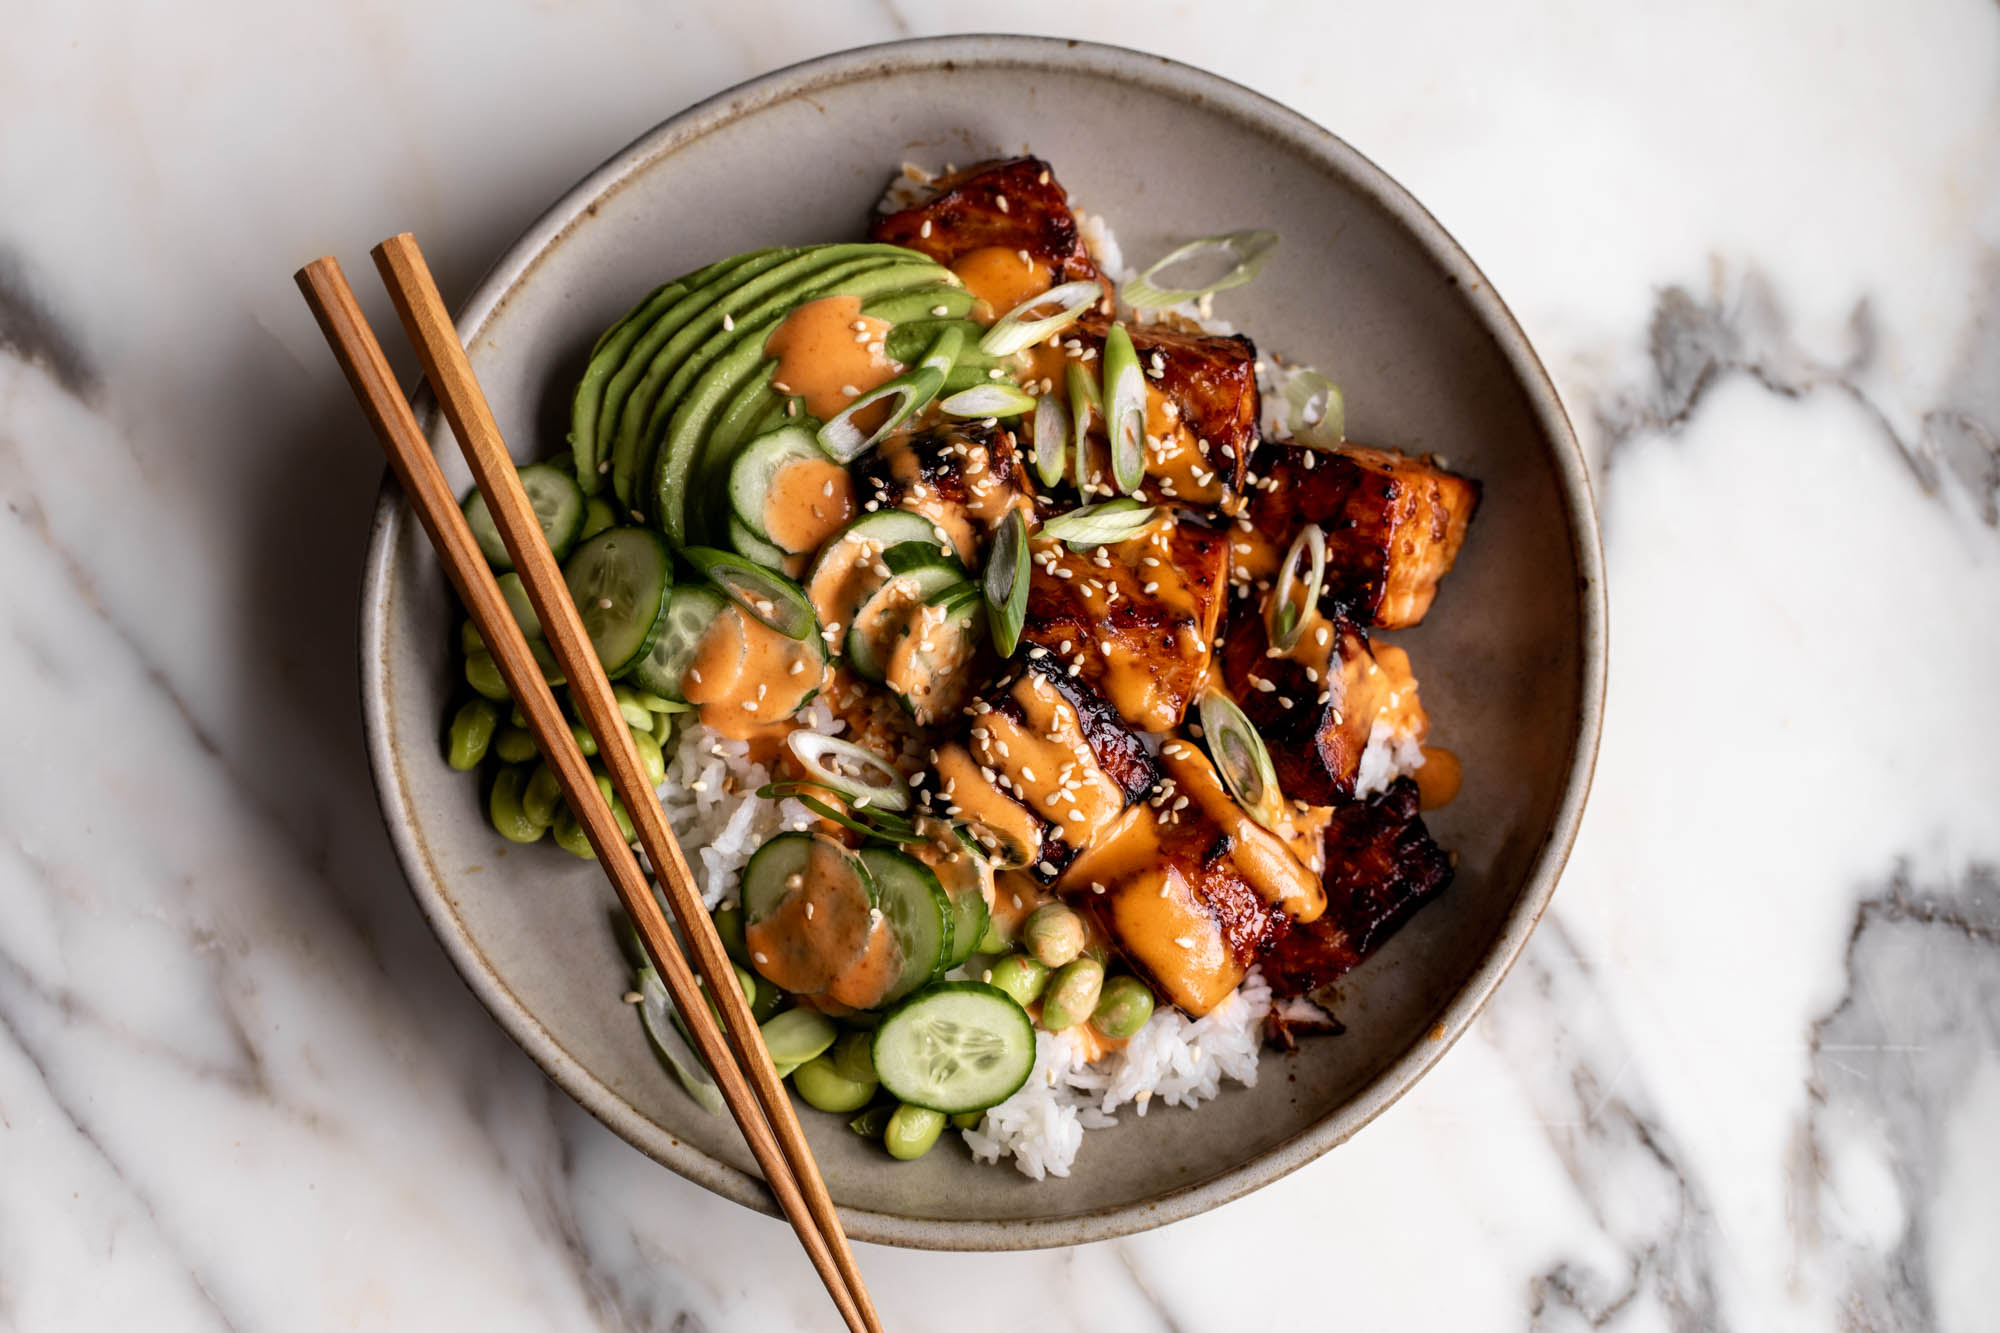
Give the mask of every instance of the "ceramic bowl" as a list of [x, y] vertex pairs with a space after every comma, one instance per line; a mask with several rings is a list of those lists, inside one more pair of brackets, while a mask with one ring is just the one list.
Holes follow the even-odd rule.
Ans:
[[[1514, 320], [1466, 255], [1413, 198], [1336, 136], [1242, 86], [1154, 56], [1067, 41], [961, 36], [848, 51], [757, 79], [667, 120], [590, 175], [532, 226], [465, 303], [458, 325], [503, 431], [523, 460], [561, 449], [568, 396], [595, 335], [659, 280], [750, 246], [854, 238], [900, 162], [963, 163], [1031, 150], [1049, 160], [1078, 205], [1108, 218], [1129, 257], [1151, 257], [1192, 236], [1245, 228], [1276, 229], [1283, 243], [1256, 282], [1218, 297], [1217, 309], [1269, 349], [1323, 367], [1341, 382], [1353, 439], [1443, 456], [1486, 488], [1467, 548], [1423, 626], [1395, 637], [1411, 651], [1437, 739], [1464, 759], [1464, 793], [1429, 822], [1459, 859], [1456, 883], [1339, 988], [1345, 1036], [1309, 1040], [1295, 1056], [1268, 1051], [1255, 1089], [1234, 1087], [1197, 1111], [1162, 1109], [1089, 1134], [1070, 1177], [1032, 1182], [1007, 1166], [979, 1166], [954, 1142], [912, 1164], [895, 1164], [836, 1117], [805, 1111], [807, 1131], [852, 1235], [866, 1241], [949, 1249], [1029, 1248], [1104, 1239], [1196, 1214], [1272, 1181], [1341, 1143], [1411, 1086], [1466, 1028], [1525, 942], [1554, 887], [1585, 797], [1598, 735], [1606, 644], [1600, 556], [1584, 464], [1552, 385]], [[437, 737], [453, 687], [446, 645], [454, 611], [436, 558], [392, 486], [374, 516], [361, 642], [368, 740], [386, 822], [419, 903], [470, 988], [549, 1076], [613, 1130], [680, 1175], [755, 1209], [771, 1208], [731, 1121], [701, 1112], [656, 1063], [622, 994], [627, 980], [606, 918], [613, 899], [598, 870], [544, 844], [520, 849], [498, 839], [482, 816], [475, 782], [445, 766]], [[455, 486], [470, 480], [434, 412], [431, 437]]]

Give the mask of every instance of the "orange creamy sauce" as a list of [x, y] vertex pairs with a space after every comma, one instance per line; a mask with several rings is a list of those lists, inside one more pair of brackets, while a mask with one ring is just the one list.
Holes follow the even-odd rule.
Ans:
[[[756, 970], [775, 984], [797, 994], [827, 993], [838, 977], [852, 970], [868, 975], [867, 959], [876, 947], [876, 918], [871, 915], [866, 892], [856, 881], [852, 864], [838, 844], [816, 839], [803, 870], [788, 884], [789, 894], [775, 911], [746, 927], [746, 943]], [[866, 987], [842, 987], [849, 992]], [[839, 1003], [852, 1003], [833, 994]]]
[[1412, 775], [1419, 789], [1420, 807], [1425, 810], [1435, 809], [1448, 804], [1457, 797], [1462, 784], [1462, 765], [1455, 753], [1445, 748], [1424, 746], [1425, 763]]
[[1025, 300], [1049, 290], [1052, 275], [1047, 267], [1019, 250], [998, 246], [988, 246], [972, 250], [959, 257], [950, 267], [966, 288], [985, 308], [974, 313], [990, 324]]
[[750, 759], [768, 766], [775, 760], [785, 736], [797, 726], [792, 716], [806, 690], [819, 686], [825, 672], [812, 650], [745, 615], [723, 614], [713, 622], [701, 640], [682, 684], [687, 701], [698, 706], [701, 722], [726, 736], [750, 742]]
[[1179, 418], [1177, 407], [1156, 387], [1148, 384], [1145, 430], [1147, 438], [1146, 465], [1149, 489], [1157, 489], [1161, 495], [1189, 503], [1212, 506], [1220, 503], [1227, 494], [1224, 474], [1213, 469], [1204, 456], [1197, 436]]
[[1228, 855], [1238, 872], [1268, 902], [1298, 921], [1312, 921], [1325, 910], [1325, 896], [1318, 877], [1301, 864], [1283, 839], [1255, 822], [1230, 795], [1219, 774], [1203, 754], [1187, 742], [1171, 741], [1161, 749], [1161, 761], [1179, 793], [1191, 797], [1196, 806], [1228, 835], [1232, 843]]
[[977, 569], [982, 534], [995, 528], [1011, 508], [1019, 507], [1032, 513], [1032, 502], [1015, 488], [1003, 483], [993, 472], [991, 451], [981, 444], [965, 443], [960, 465], [964, 486], [963, 503], [945, 501], [922, 478], [922, 463], [915, 452], [911, 438], [895, 433], [876, 450], [905, 495], [901, 506], [930, 520], [964, 563]]
[[940, 748], [935, 766], [938, 788], [945, 800], [947, 813], [960, 822], [977, 826], [977, 835], [990, 846], [997, 843], [999, 851], [995, 865], [1024, 866], [1038, 852], [1042, 838], [1039, 819], [1023, 805], [1003, 792], [981, 769], [981, 765], [964, 746], [953, 744]]
[[783, 465], [773, 477], [770, 491], [764, 502], [764, 521], [771, 540], [788, 552], [805, 554], [816, 550], [855, 513], [854, 489], [847, 469], [829, 460], [800, 458]]
[[983, 711], [975, 719], [969, 734], [972, 757], [1011, 783], [1014, 797], [1036, 814], [1060, 827], [1064, 841], [1075, 847], [1089, 846], [1117, 816], [1125, 805], [1123, 792], [1106, 776], [1084, 738], [1081, 721], [1072, 705], [1041, 675], [1030, 672], [1017, 681], [1010, 695], [1024, 715], [1019, 722], [996, 710]]
[[[1066, 883], [1086, 886], [1085, 897], [1127, 954], [1164, 990], [1171, 1001], [1196, 1016], [1208, 1012], [1242, 981], [1246, 969], [1237, 962], [1212, 911], [1175, 862], [1162, 857], [1156, 813], [1144, 803], [1129, 807], [1104, 841], [1074, 862]], [[1100, 896], [1089, 887], [1099, 883], [1106, 889]]]
[[[772, 384], [779, 392], [800, 396], [809, 415], [825, 421], [840, 413], [854, 398], [894, 377], [900, 369], [883, 354], [883, 341], [892, 327], [888, 322], [861, 314], [861, 301], [855, 296], [829, 296], [802, 304], [790, 313], [771, 334], [765, 344], [765, 355], [778, 361]], [[871, 430], [873, 425], [856, 420], [857, 427]]]

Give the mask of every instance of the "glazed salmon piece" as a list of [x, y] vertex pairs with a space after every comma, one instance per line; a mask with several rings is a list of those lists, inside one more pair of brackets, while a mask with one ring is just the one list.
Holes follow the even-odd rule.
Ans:
[[1039, 538], [1031, 542], [1032, 564], [1023, 635], [1031, 659], [1046, 655], [1105, 699], [1128, 724], [1149, 732], [1169, 732], [1179, 725], [1208, 670], [1223, 602], [1228, 557], [1225, 535], [1168, 510], [1132, 539], [1076, 552], [1063, 543]]
[[1403, 628], [1419, 623], [1434, 600], [1440, 582], [1455, 564], [1480, 497], [1480, 484], [1425, 460], [1391, 451], [1354, 447], [1327, 452], [1286, 445], [1266, 449], [1258, 458], [1261, 476], [1249, 495], [1248, 529], [1233, 536], [1238, 578], [1269, 579], [1300, 527], [1317, 523], [1326, 538], [1326, 567], [1322, 601], [1364, 627]]
[[[1147, 497], [1198, 506], [1231, 508], [1245, 486], [1250, 460], [1259, 440], [1260, 398], [1255, 375], [1256, 349], [1247, 337], [1212, 335], [1168, 324], [1126, 324], [1147, 379]], [[1064, 343], [1065, 349], [1082, 358], [1093, 374], [1101, 374], [1101, 352], [1108, 321], [1090, 314]], [[1110, 478], [1099, 473], [1090, 479], [1096, 493], [1109, 494]], [[1105, 467], [1100, 450], [1093, 466]]]
[[[916, 250], [955, 270], [977, 296], [999, 288], [1021, 287], [1024, 297], [1066, 281], [1089, 280], [1108, 286], [1085, 247], [1065, 193], [1045, 161], [1031, 156], [979, 164], [935, 180], [936, 193], [918, 205], [872, 219], [870, 239]], [[993, 313], [997, 314], [1017, 303], [1002, 296]]]
[[922, 432], [893, 434], [851, 468], [856, 497], [864, 512], [900, 508], [921, 514], [936, 526], [968, 567], [977, 570], [986, 541], [1012, 508], [1032, 512], [1033, 484], [1010, 429], [970, 422], [945, 424]]

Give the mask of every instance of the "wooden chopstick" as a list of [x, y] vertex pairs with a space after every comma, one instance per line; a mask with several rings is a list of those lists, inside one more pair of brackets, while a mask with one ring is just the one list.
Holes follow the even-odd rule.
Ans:
[[697, 964], [725, 1015], [729, 1033], [720, 1030], [642, 871], [596, 782], [338, 264], [330, 256], [310, 263], [295, 276], [390, 462], [586, 833], [774, 1194], [848, 1327], [856, 1333], [880, 1333], [881, 1327], [822, 1179], [673, 836], [562, 578], [414, 240], [404, 234], [377, 248], [376, 258], [581, 709], [694, 950]]

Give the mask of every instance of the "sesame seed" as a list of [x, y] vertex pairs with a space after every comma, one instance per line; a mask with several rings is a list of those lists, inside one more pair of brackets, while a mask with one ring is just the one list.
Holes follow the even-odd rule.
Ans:
[[733, 331], [735, 327], [735, 323], [732, 315], [726, 312], [724, 312], [722, 323], [725, 331]]

